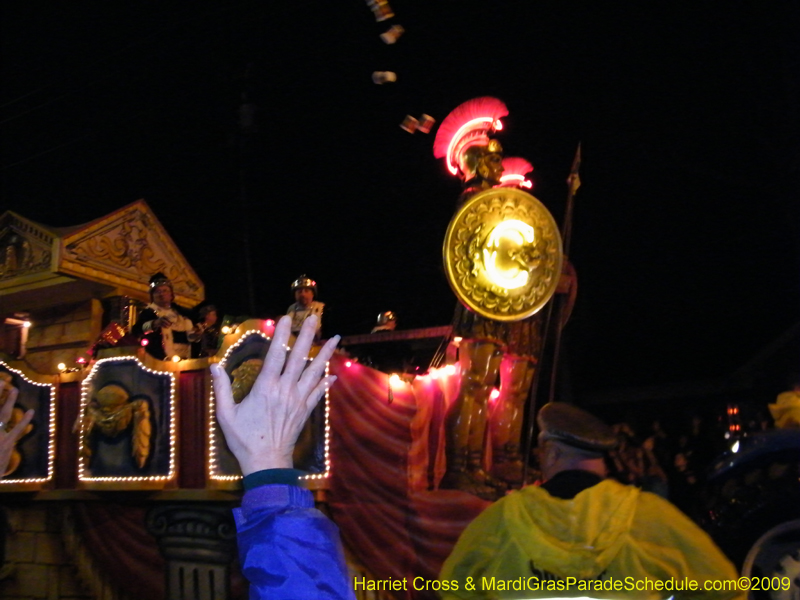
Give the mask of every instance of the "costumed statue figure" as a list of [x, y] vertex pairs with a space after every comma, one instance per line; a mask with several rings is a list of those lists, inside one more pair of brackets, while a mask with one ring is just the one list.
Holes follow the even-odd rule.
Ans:
[[[0, 371], [0, 408], [4, 407], [8, 402], [13, 406], [7, 423], [0, 423], [5, 432], [9, 432], [22, 420], [25, 415], [25, 411], [15, 405], [19, 391], [13, 384], [13, 379], [10, 373], [4, 371]], [[16, 445], [11, 451], [7, 469], [0, 474], [5, 477], [18, 469], [22, 462], [22, 455]], [[33, 430], [33, 425], [29, 423], [23, 430], [18, 440], [25, 436]]]
[[[522, 482], [523, 465], [520, 449], [524, 405], [533, 380], [535, 366], [542, 349], [542, 312], [520, 320], [495, 320], [481, 315], [458, 302], [453, 321], [453, 337], [459, 339], [459, 357], [461, 380], [459, 396], [448, 409], [446, 443], [447, 469], [440, 487], [464, 490], [487, 499], [494, 499], [505, 484], [518, 485]], [[459, 106], [441, 123], [434, 144], [434, 156], [445, 159], [448, 170], [464, 182], [459, 208], [477, 194], [495, 187], [531, 187], [524, 175], [534, 169], [525, 159], [504, 159], [501, 144], [488, 136], [501, 128], [499, 119], [509, 114], [505, 106], [499, 99], [484, 97], [469, 101]], [[511, 257], [529, 271], [537, 269], [537, 252], [523, 251]], [[485, 473], [487, 424], [492, 447], [492, 462], [490, 474]], [[499, 375], [501, 383], [498, 396], [490, 410], [490, 395]], [[471, 254], [481, 250], [469, 248]]]
[[162, 272], [152, 275], [149, 281], [151, 302], [141, 313], [133, 328], [134, 335], [146, 342], [145, 348], [148, 354], [159, 360], [171, 360], [175, 355], [182, 359], [191, 358], [191, 343], [199, 341], [202, 335], [202, 327], [194, 325], [185, 310], [172, 303], [175, 296], [172, 283]]
[[132, 440], [132, 455], [136, 464], [140, 469], [144, 467], [150, 454], [152, 426], [148, 401], [141, 399], [129, 401], [129, 394], [122, 386], [115, 384], [107, 384], [100, 389], [86, 408], [83, 418], [83, 429], [80, 452], [84, 458], [89, 459], [92, 455], [90, 440], [92, 433], [96, 430], [109, 437], [117, 437], [133, 423]]
[[317, 293], [317, 282], [303, 274], [291, 284], [291, 290], [296, 301], [288, 307], [286, 314], [292, 318], [291, 334], [298, 335], [304, 321], [312, 314], [317, 315], [318, 318], [315, 339], [317, 341], [321, 338], [322, 316], [325, 305], [321, 302], [316, 301]]

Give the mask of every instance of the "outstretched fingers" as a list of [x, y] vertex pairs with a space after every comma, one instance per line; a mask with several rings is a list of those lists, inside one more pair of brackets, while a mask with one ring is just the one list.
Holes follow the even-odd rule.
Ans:
[[219, 363], [213, 363], [210, 367], [214, 389], [217, 418], [220, 423], [226, 425], [232, 421], [234, 412], [236, 406], [233, 397], [229, 376]]
[[283, 316], [278, 322], [275, 328], [273, 336], [261, 371], [257, 377], [248, 397], [252, 397], [263, 396], [270, 387], [277, 384], [286, 361], [286, 353], [288, 346], [288, 342], [291, 335], [291, 318], [287, 316]]
[[309, 352], [317, 329], [318, 317], [312, 314], [305, 319], [287, 361], [282, 380], [283, 384], [286, 380], [292, 385], [299, 380], [302, 372], [305, 367]]
[[307, 416], [310, 415], [314, 408], [325, 394], [328, 389], [332, 386], [337, 379], [336, 375], [331, 375], [325, 377], [315, 386], [306, 399], [305, 404], [307, 412]]
[[327, 341], [315, 358], [302, 374], [298, 386], [301, 395], [304, 399], [318, 383], [320, 379], [324, 374], [326, 366], [337, 346], [341, 336], [337, 335]]
[[[8, 423], [11, 417], [14, 405], [14, 401], [9, 397], [3, 405], [0, 411], [0, 421], [4, 424]], [[1, 386], [0, 390], [2, 390]]]

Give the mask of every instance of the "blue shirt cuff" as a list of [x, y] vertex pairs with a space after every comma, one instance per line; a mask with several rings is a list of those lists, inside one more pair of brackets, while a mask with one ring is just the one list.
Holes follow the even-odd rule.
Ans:
[[262, 486], [275, 484], [300, 486], [299, 480], [306, 473], [297, 469], [267, 469], [252, 473], [244, 477], [243, 482], [244, 491], [249, 491]]

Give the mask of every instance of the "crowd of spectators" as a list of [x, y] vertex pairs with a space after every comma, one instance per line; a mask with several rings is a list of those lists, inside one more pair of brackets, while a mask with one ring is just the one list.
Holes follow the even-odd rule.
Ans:
[[659, 419], [650, 420], [649, 425], [641, 426], [627, 422], [620, 422], [614, 425], [619, 444], [610, 454], [609, 470], [614, 478], [623, 483], [634, 485], [668, 499], [687, 513], [690, 509], [689, 505], [713, 460], [732, 445], [736, 438], [744, 434], [767, 430], [770, 426], [770, 420], [761, 412], [757, 412], [742, 424], [729, 419], [724, 414], [713, 420], [694, 414], [682, 422], [669, 428]]

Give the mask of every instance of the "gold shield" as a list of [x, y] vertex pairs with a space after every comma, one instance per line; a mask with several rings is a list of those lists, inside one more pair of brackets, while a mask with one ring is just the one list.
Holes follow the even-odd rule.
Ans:
[[530, 194], [516, 188], [493, 188], [479, 193], [468, 200], [456, 213], [449, 225], [443, 247], [444, 264], [449, 283], [461, 303], [482, 316], [499, 321], [512, 321], [524, 319], [538, 312], [555, 293], [561, 271], [563, 256], [561, 236], [554, 218], [541, 202]]

